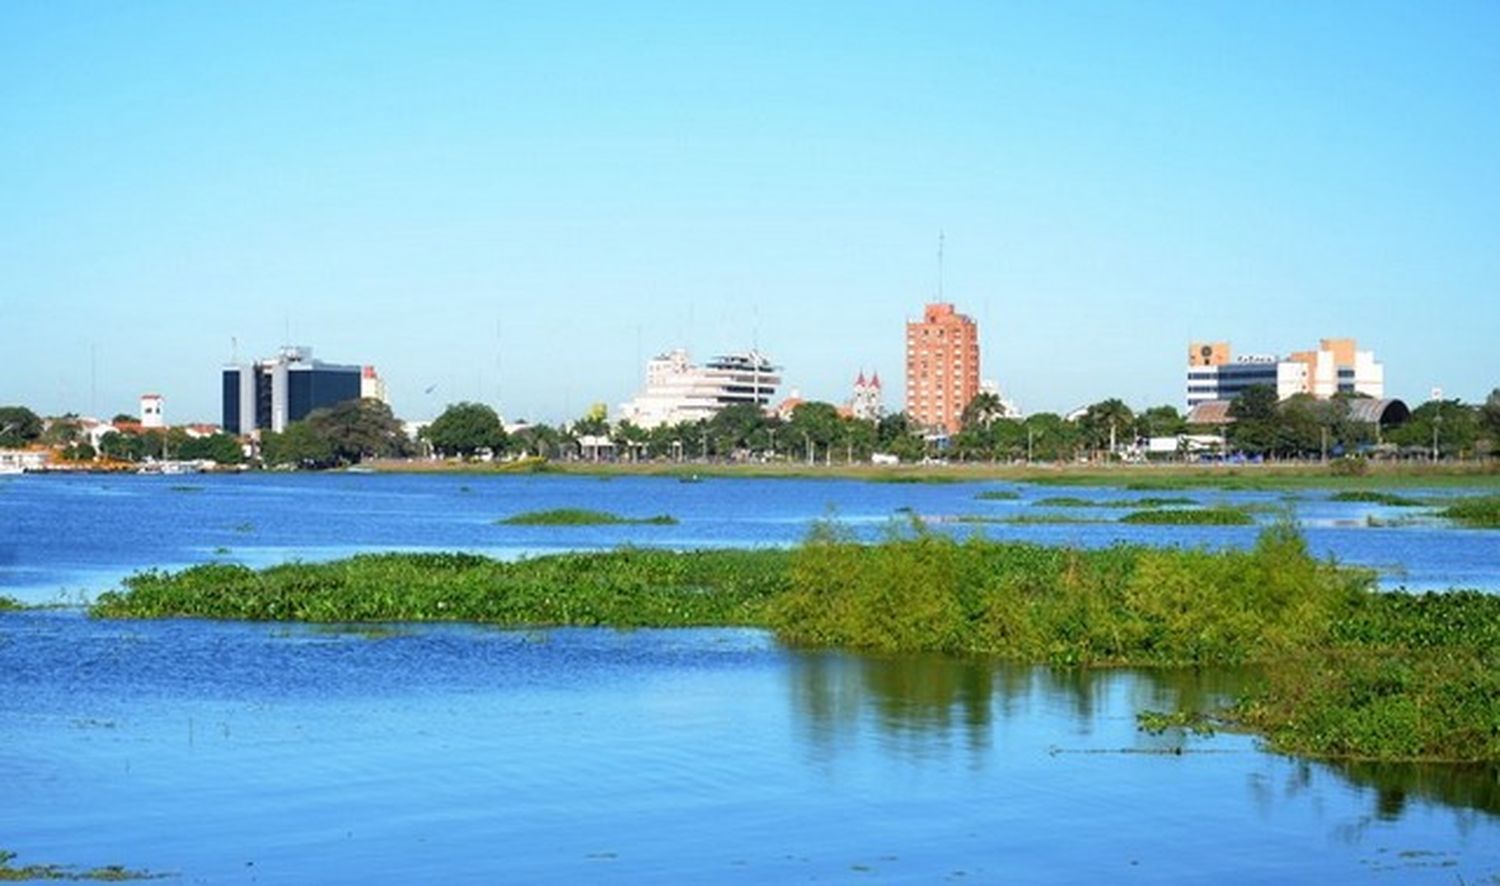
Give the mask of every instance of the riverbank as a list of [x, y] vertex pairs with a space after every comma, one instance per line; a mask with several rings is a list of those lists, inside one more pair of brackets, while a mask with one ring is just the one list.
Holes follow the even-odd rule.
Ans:
[[921, 530], [869, 546], [827, 524], [798, 548], [683, 552], [625, 549], [603, 553], [550, 555], [510, 563], [464, 554], [366, 554], [331, 563], [282, 565], [260, 571], [224, 564], [138, 574], [93, 604], [92, 615], [110, 618], [192, 617], [329, 622], [463, 621], [529, 627], [574, 625], [629, 627], [744, 626], [769, 629], [789, 645], [857, 649], [879, 653], [928, 651], [1065, 667], [1179, 667], [1256, 666], [1265, 677], [1231, 709], [1212, 713], [1228, 726], [1255, 731], [1275, 750], [1327, 758], [1461, 762], [1500, 761], [1500, 597], [1471, 593], [1412, 595], [1378, 593], [1369, 574], [1313, 558], [1295, 529], [1268, 527], [1252, 550], [1190, 550], [1119, 545], [1099, 551], [948, 537]]
[[810, 465], [791, 462], [748, 463], [562, 462], [530, 458], [515, 462], [466, 462], [455, 460], [374, 460], [365, 465], [381, 473], [450, 473], [488, 475], [551, 474], [593, 476], [651, 476], [684, 479], [836, 479], [891, 483], [947, 483], [1001, 481], [1088, 487], [1095, 486], [1150, 491], [1203, 488], [1233, 490], [1431, 488], [1462, 486], [1500, 489], [1500, 462], [1468, 462], [1457, 464], [1370, 462], [1361, 473], [1344, 473], [1330, 464], [1284, 463], [1216, 465], [1192, 464], [1013, 464], [967, 463], [892, 466], [861, 464]]

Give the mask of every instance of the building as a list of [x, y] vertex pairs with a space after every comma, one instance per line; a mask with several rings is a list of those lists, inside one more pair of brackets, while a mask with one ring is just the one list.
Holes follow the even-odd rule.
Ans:
[[868, 380], [861, 369], [855, 381], [852, 396], [848, 404], [849, 415], [855, 419], [869, 421], [879, 421], [884, 415], [883, 393], [882, 384], [877, 371]]
[[165, 426], [163, 413], [164, 399], [160, 394], [149, 393], [141, 396], [139, 400], [140, 426], [146, 429], [159, 429]]
[[764, 410], [770, 402], [780, 381], [779, 368], [773, 365], [767, 356], [756, 350], [718, 356], [701, 366], [692, 363], [686, 350], [678, 349], [654, 357], [646, 363], [646, 388], [633, 399], [621, 405], [621, 418], [645, 429], [709, 418], [725, 407], [750, 403]]
[[1295, 352], [1285, 358], [1255, 354], [1232, 357], [1229, 342], [1195, 342], [1188, 347], [1187, 404], [1189, 408], [1209, 401], [1232, 400], [1250, 386], [1263, 385], [1275, 388], [1279, 400], [1305, 393], [1324, 400], [1338, 394], [1357, 394], [1379, 399], [1384, 396], [1383, 366], [1375, 360], [1372, 351], [1358, 351], [1354, 339], [1322, 339], [1317, 350]]
[[364, 366], [331, 364], [313, 359], [310, 347], [283, 347], [276, 357], [252, 363], [225, 366], [222, 375], [222, 425], [226, 432], [240, 435], [259, 430], [284, 431], [288, 424], [303, 419], [314, 410], [361, 397]]
[[954, 433], [960, 429], [964, 407], [980, 392], [980, 356], [977, 325], [973, 319], [957, 312], [951, 303], [926, 304], [922, 320], [906, 323], [906, 414], [911, 421], [920, 427]]
[[360, 398], [365, 399], [373, 399], [389, 405], [388, 389], [385, 380], [379, 376], [374, 366], [370, 365], [362, 366], [360, 389]]

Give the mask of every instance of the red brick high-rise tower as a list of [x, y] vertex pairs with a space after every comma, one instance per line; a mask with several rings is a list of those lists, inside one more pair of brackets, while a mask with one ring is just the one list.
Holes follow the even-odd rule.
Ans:
[[956, 312], [952, 303], [933, 303], [925, 306], [923, 320], [906, 324], [906, 414], [913, 423], [921, 427], [955, 433], [960, 430], [962, 411], [980, 391], [980, 359], [977, 324], [972, 318]]

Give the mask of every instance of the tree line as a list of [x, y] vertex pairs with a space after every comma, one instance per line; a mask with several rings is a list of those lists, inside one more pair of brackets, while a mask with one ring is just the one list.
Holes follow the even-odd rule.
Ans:
[[[1385, 431], [1351, 416], [1352, 397], [1342, 395], [1322, 401], [1303, 394], [1278, 401], [1271, 387], [1253, 387], [1230, 404], [1230, 425], [1194, 427], [1174, 405], [1158, 405], [1136, 412], [1117, 397], [1091, 404], [1072, 420], [1051, 412], [1012, 418], [994, 394], [979, 394], [963, 411], [960, 431], [950, 435], [930, 435], [899, 412], [872, 420], [850, 417], [828, 402], [803, 402], [783, 418], [746, 403], [729, 406], [710, 418], [645, 429], [625, 420], [609, 422], [601, 406], [570, 423], [524, 425], [508, 433], [494, 409], [482, 403], [452, 403], [412, 441], [386, 404], [372, 399], [353, 400], [315, 411], [280, 432], [262, 432], [258, 460], [266, 466], [322, 468], [350, 465], [371, 458], [404, 458], [429, 452], [443, 457], [533, 457], [562, 459], [582, 457], [586, 440], [608, 441], [602, 457], [623, 460], [773, 460], [815, 463], [868, 463], [877, 452], [908, 463], [934, 458], [971, 462], [1070, 461], [1111, 458], [1134, 450], [1144, 439], [1196, 433], [1220, 438], [1231, 451], [1253, 457], [1306, 458], [1381, 451], [1458, 458], [1500, 454], [1500, 387], [1480, 405], [1440, 399], [1419, 405], [1404, 424]], [[195, 438], [179, 428], [105, 433], [95, 453], [76, 415], [44, 420], [23, 406], [0, 407], [0, 449], [44, 444], [75, 460], [205, 459], [228, 465], [245, 461], [240, 440], [223, 432]]]

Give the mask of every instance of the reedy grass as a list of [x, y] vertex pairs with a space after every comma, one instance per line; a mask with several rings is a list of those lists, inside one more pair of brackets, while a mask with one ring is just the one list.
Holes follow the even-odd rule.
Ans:
[[1166, 525], [1212, 525], [1227, 526], [1254, 525], [1254, 519], [1248, 511], [1242, 508], [1217, 506], [1217, 507], [1185, 509], [1152, 509], [1135, 511], [1120, 518], [1120, 522], [1131, 524]]
[[679, 521], [670, 515], [662, 514], [641, 518], [626, 517], [607, 512], [577, 508], [562, 508], [549, 510], [525, 512], [494, 521], [502, 525], [545, 526], [618, 525], [676, 525]]
[[987, 500], [1010, 501], [1018, 500], [1022, 497], [1018, 491], [1006, 489], [1004, 490], [984, 490], [975, 495], [976, 500]]
[[1439, 516], [1454, 520], [1466, 526], [1477, 528], [1500, 528], [1500, 494], [1487, 496], [1474, 496], [1457, 499], [1447, 507], [1438, 512]]
[[0, 595], [0, 612], [11, 610], [18, 610], [26, 607], [19, 600], [6, 596]]

